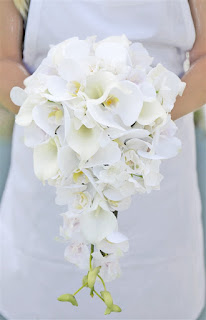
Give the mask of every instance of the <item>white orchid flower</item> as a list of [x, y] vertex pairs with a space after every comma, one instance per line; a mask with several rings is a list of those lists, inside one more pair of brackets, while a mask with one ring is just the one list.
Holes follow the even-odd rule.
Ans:
[[41, 97], [34, 95], [29, 95], [24, 101], [20, 108], [18, 113], [15, 118], [15, 122], [19, 125], [24, 127], [28, 126], [32, 123], [33, 119], [32, 112], [34, 108], [36, 105], [40, 105], [45, 103], [45, 99], [44, 99]]
[[151, 132], [145, 129], [135, 128], [131, 127], [133, 128], [126, 130], [121, 130], [113, 128], [111, 128], [105, 129], [105, 131], [109, 136], [111, 139], [116, 141], [120, 146], [124, 144], [124, 142], [132, 138], [138, 138], [140, 139], [148, 137], [150, 133]]
[[10, 92], [10, 97], [13, 103], [18, 106], [22, 106], [22, 105], [28, 96], [25, 90], [19, 87], [16, 87], [16, 86], [12, 88]]
[[81, 40], [77, 37], [73, 37], [71, 38], [66, 40], [54, 46], [52, 46], [48, 54], [48, 57], [51, 65], [53, 65], [57, 68], [61, 63], [63, 60], [68, 59], [80, 60], [88, 56], [90, 53], [92, 42], [91, 44], [90, 37], [87, 41]]
[[160, 182], [162, 181], [163, 177], [163, 175], [159, 172], [159, 168], [161, 163], [161, 160], [155, 160], [147, 159], [145, 162], [144, 172], [143, 175], [144, 180], [144, 184], [146, 188], [147, 192], [149, 192], [152, 190], [159, 190], [160, 188]]
[[50, 76], [56, 75], [56, 70], [53, 68], [49, 70], [51, 71], [48, 70], [48, 66], [45, 58], [45, 62], [36, 69], [33, 74], [28, 77], [24, 80], [25, 89], [24, 89], [27, 94], [30, 95], [37, 95], [41, 96], [42, 95], [47, 91], [48, 87], [48, 81], [50, 78]]
[[153, 135], [152, 145], [151, 146], [148, 151], [143, 150], [139, 150], [138, 153], [141, 157], [149, 159], [168, 159], [177, 156], [179, 152], [180, 153], [182, 149], [182, 145], [181, 140], [176, 137], [172, 136], [169, 136], [161, 133], [160, 130], [156, 130], [156, 131]]
[[100, 241], [117, 229], [117, 220], [113, 213], [110, 211], [106, 211], [99, 206], [94, 210], [92, 210], [85, 212], [81, 214], [81, 222], [80, 220], [81, 227], [81, 231], [86, 240], [91, 243], [94, 244]]
[[176, 74], [168, 70], [159, 63], [159, 64], [155, 67], [148, 73], [148, 77], [150, 78], [154, 85], [157, 92], [157, 97], [159, 101], [167, 112], [169, 112], [173, 109], [174, 105], [175, 102], [178, 95], [182, 96], [184, 90], [186, 86], [186, 83], [182, 81], [181, 80]]
[[49, 136], [40, 128], [36, 125], [34, 121], [32, 121], [30, 125], [25, 127], [24, 128], [24, 142], [27, 147], [33, 148], [40, 144], [41, 144], [49, 139]]
[[121, 156], [121, 152], [119, 148], [117, 143], [113, 141], [111, 141], [104, 147], [100, 147], [98, 151], [89, 159], [85, 165], [85, 168], [87, 168], [105, 164], [108, 165], [114, 164], [119, 161]]
[[35, 106], [32, 111], [32, 117], [37, 126], [39, 127], [49, 135], [52, 137], [55, 135], [57, 127], [58, 127], [64, 123], [64, 113], [63, 108], [60, 103], [45, 102], [44, 104], [38, 105]]
[[47, 82], [47, 91], [43, 92], [40, 96], [44, 97], [49, 100], [55, 102], [61, 102], [67, 100], [74, 99], [75, 95], [74, 94], [74, 88], [71, 89], [71, 85], [67, 81], [60, 77], [56, 75], [52, 75], [48, 77]]
[[106, 41], [102, 41], [95, 46], [95, 56], [102, 60], [104, 65], [108, 66], [112, 66], [114, 67], [120, 65], [126, 65], [131, 63], [130, 58], [128, 52], [128, 48], [125, 47], [125, 45], [119, 42]]
[[92, 253], [93, 259], [92, 258], [93, 267], [96, 267], [101, 266], [101, 268], [99, 274], [104, 280], [105, 282], [109, 282], [118, 278], [121, 276], [121, 271], [118, 259], [119, 257], [115, 254], [110, 254], [104, 257], [102, 255], [99, 251]]
[[[118, 212], [126, 210], [130, 207], [131, 203], [131, 197], [125, 197], [123, 198], [121, 194], [121, 196], [122, 198], [118, 200], [112, 200], [114, 199], [114, 195], [112, 192], [110, 196], [110, 192], [111, 188], [108, 193], [107, 191], [109, 190], [107, 188], [103, 193], [107, 202], [108, 206], [111, 211], [118, 211]], [[120, 194], [117, 191], [118, 195]], [[107, 197], [105, 195], [106, 193]], [[115, 199], [117, 199], [116, 196]], [[112, 199], [109, 198], [111, 197]]]
[[121, 45], [126, 48], [130, 48], [128, 47], [133, 43], [125, 36], [127, 35], [123, 34], [120, 36], [110, 36], [103, 39], [93, 44], [93, 45], [95, 49], [100, 45], [103, 43], [116, 43]]
[[[72, 184], [68, 186], [58, 186], [56, 190], [56, 196], [55, 200], [56, 204], [61, 205], [66, 205], [70, 203], [72, 200], [72, 202], [75, 201], [75, 196], [79, 194], [80, 195], [84, 193], [84, 192], [87, 188], [87, 186], [85, 185]], [[82, 201], [85, 201], [86, 195], [83, 199], [82, 197]], [[78, 203], [77, 204], [78, 206]]]
[[152, 63], [154, 59], [154, 58], [150, 56], [148, 52], [140, 42], [134, 42], [136, 43], [132, 43], [128, 50], [129, 51], [130, 59], [132, 63], [132, 66], [135, 67], [137, 66], [147, 70]]
[[95, 99], [89, 101], [87, 104], [88, 109], [92, 117], [99, 123], [104, 126], [113, 127], [121, 130], [126, 128], [124, 126], [131, 126], [137, 119], [140, 113], [143, 104], [143, 100], [141, 92], [138, 86], [133, 83], [126, 80], [122, 81], [119, 87], [115, 87], [107, 91], [106, 95], [102, 95], [100, 99], [101, 103], [96, 105]]
[[79, 129], [83, 123], [87, 128], [92, 128], [96, 126], [96, 122], [91, 116], [87, 109], [86, 101], [83, 99], [79, 97], [76, 97], [75, 99], [68, 101], [63, 102], [63, 106], [66, 106], [68, 110], [69, 109], [73, 111], [74, 118], [73, 118], [75, 129]]
[[97, 244], [97, 249], [103, 251], [103, 252], [108, 254], [112, 253], [116, 253], [120, 255], [123, 253], [121, 252], [127, 252], [129, 248], [129, 244], [128, 239], [126, 236], [121, 233], [117, 231], [118, 232], [114, 232], [98, 243]]
[[75, 214], [68, 211], [66, 212], [61, 214], [61, 215], [63, 218], [63, 226], [60, 227], [60, 236], [67, 240], [73, 237], [74, 239], [75, 234], [80, 232], [80, 216], [79, 214]]
[[89, 268], [89, 260], [90, 252], [88, 248], [87, 244], [86, 244], [82, 242], [73, 242], [67, 246], [64, 253], [64, 256], [67, 261], [74, 264], [80, 268], [80, 269], [84, 269], [88, 270]]
[[132, 176], [134, 175], [138, 175], [136, 176], [142, 175], [142, 173], [144, 166], [144, 162], [142, 161], [140, 157], [134, 149], [128, 149], [130, 150], [126, 150], [123, 154], [123, 159], [125, 163], [127, 166], [127, 172], [129, 172]]

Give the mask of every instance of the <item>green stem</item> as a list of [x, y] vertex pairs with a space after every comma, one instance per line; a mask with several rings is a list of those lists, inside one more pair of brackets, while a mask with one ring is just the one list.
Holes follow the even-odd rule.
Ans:
[[98, 294], [96, 290], [94, 290], [95, 294], [104, 302], [105, 302], [103, 298]]
[[90, 266], [90, 270], [92, 270], [92, 263], [91, 265], [92, 259], [92, 254], [94, 251], [94, 246], [95, 245], [91, 244], [90, 255], [90, 264], [89, 262]]
[[104, 281], [100, 275], [98, 273], [97, 277], [98, 276], [102, 283], [104, 287], [104, 290], [107, 291], [106, 288], [105, 282]]
[[74, 296], [87, 285], [87, 283], [85, 284], [81, 287], [73, 294]]

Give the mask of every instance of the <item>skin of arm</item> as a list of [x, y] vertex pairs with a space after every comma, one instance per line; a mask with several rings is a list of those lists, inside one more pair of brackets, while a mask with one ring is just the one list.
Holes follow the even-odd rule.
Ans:
[[13, 86], [18, 86], [23, 88], [23, 81], [29, 74], [26, 69], [23, 65], [22, 60], [22, 45], [23, 25], [23, 21], [19, 13], [14, 5], [12, 0], [1, 0], [0, 3], [0, 104], [9, 110], [14, 113], [18, 112], [19, 108], [13, 104], [10, 98], [10, 91]]
[[171, 112], [171, 117], [173, 121], [189, 113], [199, 109], [206, 103], [206, 0], [189, 0], [189, 4], [191, 9], [191, 12], [196, 32], [196, 39], [192, 49], [191, 49], [189, 53], [190, 61], [190, 68], [184, 75], [181, 79], [182, 81], [186, 82], [186, 87], [184, 91], [182, 96], [178, 96], [175, 103], [174, 107]]

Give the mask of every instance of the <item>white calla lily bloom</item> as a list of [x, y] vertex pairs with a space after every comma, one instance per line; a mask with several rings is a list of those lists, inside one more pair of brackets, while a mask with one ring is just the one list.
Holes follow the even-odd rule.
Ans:
[[35, 174], [39, 180], [44, 181], [57, 175], [59, 170], [58, 163], [57, 158], [58, 160], [58, 148], [55, 139], [48, 139], [50, 140], [39, 145], [34, 148], [33, 158], [34, 164], [34, 170]]

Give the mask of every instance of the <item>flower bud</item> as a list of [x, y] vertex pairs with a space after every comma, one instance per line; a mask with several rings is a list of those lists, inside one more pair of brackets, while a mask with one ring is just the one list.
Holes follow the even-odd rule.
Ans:
[[120, 312], [123, 310], [117, 305], [113, 304], [112, 308], [112, 312]]
[[70, 302], [73, 304], [71, 305], [78, 306], [77, 300], [76, 299], [74, 295], [70, 294], [64, 294], [58, 297], [59, 302], [60, 301], [65, 302]]
[[103, 298], [105, 303], [107, 306], [107, 307], [111, 309], [113, 305], [113, 300], [111, 295], [109, 291], [102, 291], [100, 292], [102, 297]]
[[106, 315], [111, 313], [113, 311], [108, 307], [107, 307], [104, 314]]
[[107, 307], [104, 314], [106, 315], [111, 313], [112, 312], [121, 312], [122, 311], [120, 307], [118, 305], [114, 305], [114, 303], [111, 308], [109, 307]]
[[97, 276], [100, 271], [100, 268], [102, 267], [97, 267], [93, 269], [94, 270], [89, 271], [88, 276], [88, 287], [91, 288], [94, 286], [96, 279]]
[[[82, 280], [82, 285], [85, 285], [88, 287], [88, 276], [86, 275], [85, 275]], [[87, 285], [86, 285], [86, 284], [87, 284]]]

